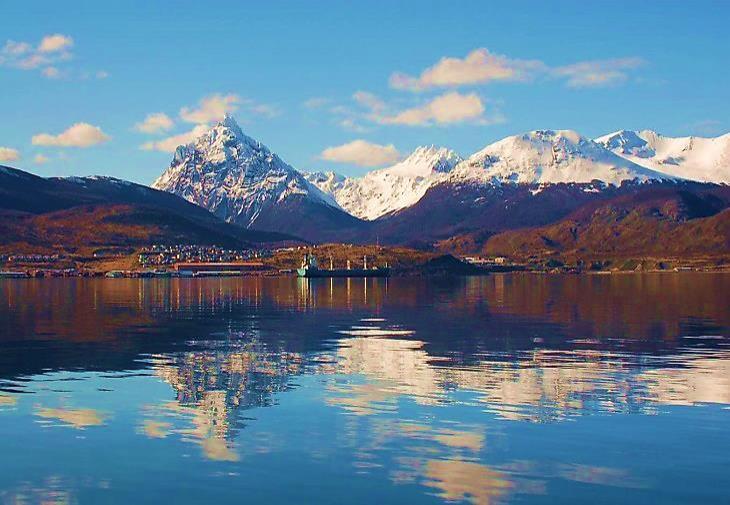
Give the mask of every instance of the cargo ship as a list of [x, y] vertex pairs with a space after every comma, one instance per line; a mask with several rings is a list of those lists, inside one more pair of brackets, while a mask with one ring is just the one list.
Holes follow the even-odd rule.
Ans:
[[363, 257], [363, 268], [351, 268], [350, 261], [347, 261], [347, 268], [343, 269], [334, 269], [332, 259], [330, 259], [330, 269], [321, 269], [315, 256], [311, 254], [306, 254], [300, 267], [297, 270], [298, 277], [313, 278], [350, 277], [388, 277], [390, 274], [390, 269], [387, 265], [383, 267], [374, 266], [369, 268], [367, 262], [367, 257]]

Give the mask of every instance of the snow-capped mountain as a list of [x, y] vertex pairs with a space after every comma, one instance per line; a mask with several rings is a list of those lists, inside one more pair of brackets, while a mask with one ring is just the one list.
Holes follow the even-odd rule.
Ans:
[[677, 138], [667, 137], [650, 130], [637, 131], [621, 130], [598, 138], [595, 141], [620, 156], [644, 167], [675, 176], [703, 182], [730, 183], [730, 133], [715, 138], [693, 137], [695, 136]]
[[673, 187], [678, 184], [676, 179], [640, 166], [613, 153], [595, 142], [572, 131], [539, 130], [509, 137], [487, 146], [453, 168], [443, 179], [431, 186], [415, 204], [392, 213], [376, 221], [378, 237], [384, 242], [429, 243], [468, 233], [489, 234], [509, 229], [544, 225], [563, 218], [582, 206], [626, 194], [657, 190], [664, 186]]
[[449, 172], [463, 159], [450, 149], [427, 146], [418, 148], [404, 160], [390, 167], [372, 171], [361, 177], [355, 178], [345, 178], [332, 172], [318, 172], [307, 174], [308, 180], [333, 197], [341, 207], [353, 215], [366, 220], [373, 220], [391, 212], [408, 207], [416, 203], [426, 192], [431, 187], [444, 179]]
[[491, 232], [518, 227], [541, 226], [562, 218], [583, 205], [634, 193], [658, 191], [685, 183], [690, 190], [694, 184], [682, 179], [726, 180], [729, 135], [715, 139], [668, 139], [649, 132], [621, 132], [592, 140], [570, 130], [539, 130], [509, 137], [489, 145], [465, 159], [447, 148], [420, 147], [398, 164], [355, 178], [328, 172], [300, 173], [259, 142], [245, 135], [229, 116], [191, 143], [178, 148], [170, 166], [153, 185], [206, 208], [223, 219], [254, 229], [281, 232], [314, 241], [359, 242], [377, 239], [391, 243], [425, 243], [479, 230]]
[[209, 210], [223, 219], [247, 227], [296, 233], [301, 226], [293, 230], [287, 215], [295, 214], [298, 218], [307, 214], [312, 215], [311, 226], [327, 226], [327, 222], [350, 218], [340, 208], [333, 198], [310, 183], [295, 169], [283, 161], [263, 144], [245, 135], [232, 117], [227, 117], [191, 143], [177, 148], [169, 168], [153, 183], [153, 187], [176, 194]]
[[332, 196], [334, 198], [336, 193], [340, 190], [348, 178], [340, 174], [330, 171], [325, 172], [319, 171], [321, 172], [304, 172], [303, 175], [308, 181], [316, 186], [325, 193]]
[[298, 172], [261, 143], [244, 134], [232, 116], [226, 117], [190, 144], [178, 147], [170, 166], [153, 184], [154, 188], [172, 192], [217, 214], [229, 221], [234, 221], [247, 227], [253, 225], [264, 207], [270, 204], [280, 202], [293, 195], [299, 195], [333, 207], [338, 207], [335, 200], [311, 184]]
[[449, 182], [456, 183], [469, 181], [490, 184], [518, 183], [525, 184], [586, 183], [596, 180], [609, 184], [617, 185], [626, 180], [638, 180], [642, 182], [653, 179], [670, 179], [670, 177], [639, 165], [610, 151], [603, 146], [570, 130], [537, 130], [520, 135], [510, 136], [487, 146], [473, 155], [454, 169], [447, 178]]

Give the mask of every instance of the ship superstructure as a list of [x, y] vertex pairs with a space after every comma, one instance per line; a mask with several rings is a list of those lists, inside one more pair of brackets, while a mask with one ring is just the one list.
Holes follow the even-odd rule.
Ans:
[[349, 259], [346, 268], [334, 268], [333, 260], [330, 257], [330, 264], [328, 269], [321, 268], [317, 259], [313, 254], [307, 253], [304, 257], [300, 267], [297, 271], [298, 276], [310, 278], [319, 277], [388, 277], [390, 274], [390, 268], [386, 265], [382, 267], [378, 266], [368, 266], [367, 256], [363, 257], [363, 268], [353, 268]]

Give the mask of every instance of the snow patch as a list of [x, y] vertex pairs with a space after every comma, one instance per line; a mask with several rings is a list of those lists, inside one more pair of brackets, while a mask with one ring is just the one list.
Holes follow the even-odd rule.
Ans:
[[153, 188], [170, 192], [208, 209], [228, 221], [235, 219], [249, 226], [254, 224], [266, 206], [284, 203], [289, 197], [300, 196], [335, 208], [339, 207], [334, 198], [307, 181], [302, 174], [283, 161], [266, 146], [245, 134], [231, 116], [226, 116], [223, 120], [189, 144], [177, 148], [170, 166], [153, 184]]
[[626, 180], [638, 180], [642, 182], [655, 179], [667, 179], [671, 177], [646, 168], [619, 156], [593, 141], [571, 130], [538, 130], [519, 135], [511, 136], [489, 145], [458, 165], [449, 175], [449, 182], [477, 181], [485, 184], [502, 183], [538, 184], [573, 183], [589, 183], [596, 181], [617, 185]]
[[634, 131], [621, 130], [598, 138], [594, 141], [619, 156], [644, 167], [673, 176], [702, 182], [723, 183], [730, 183], [730, 133], [715, 138], [695, 137], [668, 137], [650, 130]]
[[307, 179], [323, 191], [331, 195], [344, 210], [362, 219], [373, 220], [392, 212], [411, 206], [420, 200], [429, 188], [445, 179], [446, 175], [462, 160], [461, 156], [449, 149], [432, 146], [418, 147], [404, 160], [388, 168], [372, 171], [361, 177], [355, 178], [346, 178], [332, 172], [317, 172], [306, 174]]

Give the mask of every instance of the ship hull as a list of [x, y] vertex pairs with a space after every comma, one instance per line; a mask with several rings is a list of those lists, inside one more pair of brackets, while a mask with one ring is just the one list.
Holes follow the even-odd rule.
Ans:
[[343, 278], [352, 277], [388, 277], [390, 274], [390, 268], [364, 269], [332, 269], [332, 270], [308, 268], [300, 268], [296, 270], [299, 277], [310, 278], [326, 278], [339, 277]]

